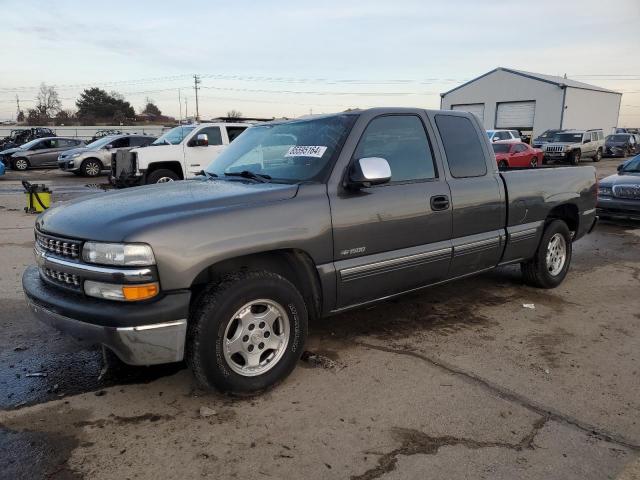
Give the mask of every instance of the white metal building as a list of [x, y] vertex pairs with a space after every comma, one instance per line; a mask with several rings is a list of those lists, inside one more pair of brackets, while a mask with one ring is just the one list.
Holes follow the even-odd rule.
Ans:
[[617, 126], [622, 94], [614, 91], [561, 77], [534, 73], [499, 67], [449, 91], [441, 94], [441, 108], [468, 111], [477, 115], [487, 129], [517, 129], [523, 131], [533, 131], [533, 135], [537, 136], [547, 129], [583, 129], [602, 128], [607, 135]]

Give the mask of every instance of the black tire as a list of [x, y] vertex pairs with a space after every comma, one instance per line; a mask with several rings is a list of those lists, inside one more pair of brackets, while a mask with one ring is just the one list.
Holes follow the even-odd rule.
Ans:
[[171, 170], [167, 169], [158, 169], [151, 172], [146, 178], [146, 184], [164, 183], [166, 182], [179, 180], [179, 176]]
[[25, 171], [30, 167], [30, 163], [28, 159], [26, 158], [21, 157], [14, 159], [12, 162], [12, 169], [18, 171]]
[[[199, 384], [205, 388], [215, 388], [221, 391], [238, 394], [246, 394], [260, 391], [271, 387], [288, 376], [295, 367], [302, 353], [306, 339], [308, 318], [307, 309], [302, 296], [293, 284], [278, 274], [266, 271], [250, 271], [230, 275], [218, 284], [208, 287], [196, 300], [190, 316], [187, 335], [186, 354], [187, 363], [192, 370]], [[234, 321], [235, 313], [248, 303], [259, 299], [278, 303], [289, 318], [288, 341], [278, 360], [263, 373], [252, 376], [245, 375], [236, 371], [237, 364], [232, 365], [226, 357], [223, 349], [229, 333], [224, 334]], [[254, 343], [254, 339], [246, 340], [243, 332], [243, 342]]]
[[81, 165], [79, 170], [81, 175], [87, 177], [98, 177], [103, 169], [103, 165], [98, 159], [90, 158], [83, 161]]
[[572, 165], [577, 165], [580, 163], [581, 155], [581, 151], [579, 150], [575, 150], [577, 151], [572, 152], [570, 156], [570, 161]]
[[595, 156], [593, 157], [593, 161], [595, 162], [599, 162], [602, 158], [602, 149], [598, 149]]
[[[546, 226], [539, 245], [534, 257], [529, 261], [521, 263], [521, 269], [525, 283], [531, 286], [548, 289], [556, 287], [561, 284], [566, 276], [570, 265], [572, 254], [572, 250], [571, 233], [566, 223], [561, 220], [553, 220]], [[549, 270], [546, 257], [550, 242], [556, 234], [561, 235], [564, 239], [566, 250], [566, 255], [564, 263], [561, 270], [553, 276]]]
[[498, 164], [499, 169], [503, 170], [508, 168], [509, 166], [507, 161], [503, 160], [501, 160]]

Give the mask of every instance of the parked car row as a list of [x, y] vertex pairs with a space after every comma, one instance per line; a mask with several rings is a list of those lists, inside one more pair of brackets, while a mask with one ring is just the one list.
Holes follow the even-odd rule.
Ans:
[[640, 153], [640, 134], [628, 133], [616, 133], [606, 137], [605, 144], [604, 156], [611, 157], [625, 157]]
[[102, 136], [88, 144], [76, 138], [58, 137], [50, 137], [37, 139], [20, 146], [0, 151], [0, 159], [7, 168], [22, 171], [32, 167], [56, 167], [64, 171], [89, 177], [96, 177], [106, 170], [110, 170], [110, 181], [117, 187], [165, 182], [193, 178], [209, 166], [223, 150], [229, 144], [251, 125], [246, 123], [222, 123], [183, 125], [173, 128], [158, 138], [146, 135], [118, 133]]

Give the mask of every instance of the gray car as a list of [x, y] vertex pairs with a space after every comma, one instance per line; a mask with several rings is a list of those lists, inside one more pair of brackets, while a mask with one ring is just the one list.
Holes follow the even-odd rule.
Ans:
[[85, 145], [83, 141], [75, 138], [63, 137], [47, 137], [33, 140], [23, 145], [11, 155], [8, 162], [11, 168], [15, 170], [23, 171], [29, 168], [50, 167], [56, 167], [58, 155], [63, 151]]
[[99, 175], [102, 170], [111, 168], [111, 161], [112, 155], [117, 149], [141, 147], [151, 144], [156, 138], [151, 136], [139, 135], [120, 134], [103, 137], [83, 147], [65, 151], [58, 156], [57, 161], [57, 165], [61, 170], [92, 177]]
[[640, 220], [640, 155], [638, 155], [620, 165], [617, 174], [609, 176], [599, 182], [597, 210], [598, 214], [604, 218], [622, 218]]

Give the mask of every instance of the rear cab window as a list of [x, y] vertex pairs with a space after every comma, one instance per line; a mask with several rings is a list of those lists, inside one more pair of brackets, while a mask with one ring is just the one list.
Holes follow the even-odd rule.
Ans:
[[483, 149], [475, 127], [469, 119], [465, 117], [441, 114], [437, 114], [435, 117], [437, 127], [444, 146], [447, 161], [451, 175], [455, 178], [479, 177], [487, 174], [487, 168], [484, 150]]
[[227, 126], [229, 127], [226, 127], [229, 143], [233, 142], [239, 135], [245, 131], [247, 127], [231, 126]]

